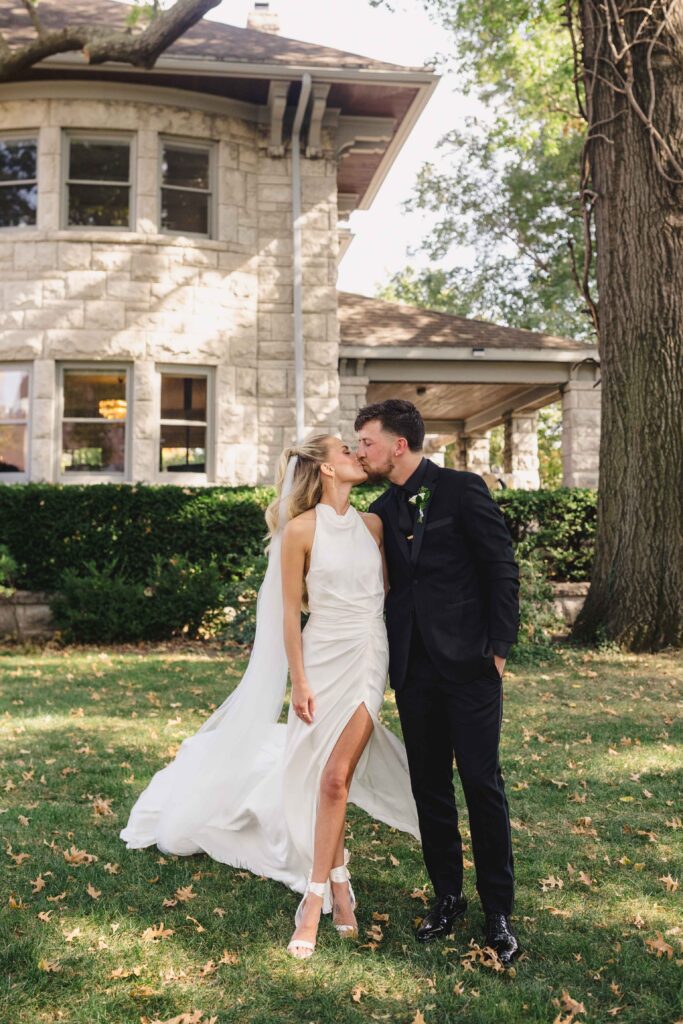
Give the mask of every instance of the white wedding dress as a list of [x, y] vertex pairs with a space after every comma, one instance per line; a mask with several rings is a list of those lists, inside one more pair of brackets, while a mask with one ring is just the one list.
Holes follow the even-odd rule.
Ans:
[[[388, 672], [388, 643], [383, 617], [384, 591], [381, 555], [375, 539], [353, 505], [341, 516], [329, 504], [316, 505], [315, 535], [306, 579], [310, 614], [302, 633], [302, 652], [307, 681], [315, 697], [314, 721], [307, 725], [289, 709], [287, 724], [277, 724], [284, 691], [273, 699], [265, 723], [254, 699], [256, 688], [252, 678], [250, 714], [241, 709], [237, 691], [195, 735], [184, 741], [174, 761], [156, 774], [134, 806], [121, 837], [131, 849], [155, 844], [164, 852], [186, 855], [203, 851], [215, 860], [281, 881], [298, 893], [304, 893], [312, 865], [318, 800], [322, 771], [343, 729], [363, 702], [375, 725], [354, 774], [348, 800], [382, 822], [420, 838], [416, 808], [411, 791], [405, 746], [379, 721]], [[278, 668], [268, 660], [268, 646], [274, 655], [281, 645], [259, 636], [261, 614], [272, 619], [278, 613], [261, 606], [262, 593], [258, 594], [256, 643], [247, 673], [253, 670], [262, 682]], [[270, 600], [279, 595], [279, 626], [282, 630], [280, 584], [270, 586]], [[331, 892], [328, 880], [322, 912], [331, 912]]]

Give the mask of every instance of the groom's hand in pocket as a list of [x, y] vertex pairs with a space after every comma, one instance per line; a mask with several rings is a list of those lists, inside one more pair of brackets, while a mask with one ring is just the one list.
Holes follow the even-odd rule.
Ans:
[[497, 670], [502, 680], [505, 665], [507, 660], [494, 654], [494, 662]]

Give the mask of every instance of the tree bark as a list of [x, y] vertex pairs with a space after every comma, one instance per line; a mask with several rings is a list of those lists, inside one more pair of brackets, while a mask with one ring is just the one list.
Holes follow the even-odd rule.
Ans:
[[[683, 172], [683, 2], [674, 0], [655, 5], [650, 24], [642, 27], [645, 8], [616, 0], [579, 0], [583, 40], [583, 70], [588, 107], [589, 139], [587, 151], [592, 187], [597, 196], [594, 204], [602, 391], [602, 410], [596, 551], [589, 594], [573, 631], [580, 640], [610, 639], [634, 651], [650, 651], [683, 644]], [[639, 40], [625, 51], [618, 40], [619, 18], [627, 41]]]
[[26, 45], [12, 48], [0, 35], [0, 81], [8, 81], [18, 77], [26, 70], [48, 57], [60, 53], [80, 50], [88, 64], [99, 64], [112, 61], [130, 64], [137, 67], [151, 68], [161, 54], [210, 10], [220, 4], [221, 0], [177, 0], [170, 9], [159, 12], [142, 32], [135, 34], [122, 31], [114, 31], [106, 25], [68, 25], [61, 29], [47, 31], [42, 28], [39, 16], [40, 8], [27, 3], [33, 14], [31, 19], [36, 29], [36, 38]]

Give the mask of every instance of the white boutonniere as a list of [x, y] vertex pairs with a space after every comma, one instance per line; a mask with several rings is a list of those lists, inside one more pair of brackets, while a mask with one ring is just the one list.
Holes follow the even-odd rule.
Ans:
[[421, 523], [424, 521], [424, 510], [431, 496], [431, 492], [429, 488], [425, 486], [421, 486], [417, 493], [413, 495], [408, 499], [409, 503], [414, 504], [418, 511], [418, 522]]

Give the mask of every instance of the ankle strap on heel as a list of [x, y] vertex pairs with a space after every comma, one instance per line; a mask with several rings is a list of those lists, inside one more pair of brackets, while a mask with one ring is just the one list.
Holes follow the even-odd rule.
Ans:
[[349, 849], [344, 848], [344, 862], [342, 866], [333, 867], [330, 871], [329, 877], [331, 882], [342, 883], [350, 880], [350, 875], [347, 867], [350, 857]]
[[319, 897], [324, 899], [326, 892], [326, 883], [322, 882], [313, 882], [308, 880], [306, 893], [311, 893]]

